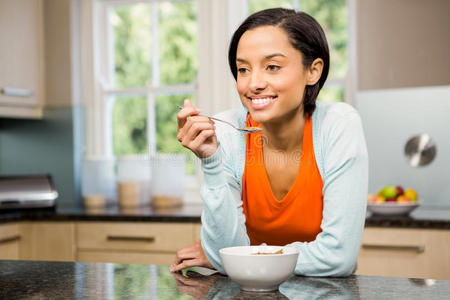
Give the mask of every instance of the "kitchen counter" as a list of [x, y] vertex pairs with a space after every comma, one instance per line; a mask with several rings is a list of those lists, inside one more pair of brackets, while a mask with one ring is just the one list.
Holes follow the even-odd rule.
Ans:
[[191, 271], [186, 273], [186, 277], [178, 273], [174, 274], [170, 273], [167, 266], [153, 265], [56, 262], [19, 261], [0, 261], [0, 299], [112, 299], [246, 299], [323, 299], [327, 298], [338, 299], [445, 299], [450, 293], [450, 281], [368, 276], [351, 276], [347, 278], [318, 278], [293, 276], [281, 285], [279, 291], [268, 293], [256, 293], [240, 291], [239, 286], [233, 282], [228, 277], [217, 274], [210, 276], [203, 276]]
[[368, 227], [412, 228], [423, 229], [450, 229], [450, 207], [419, 207], [409, 215], [405, 216], [383, 216], [373, 215], [369, 213], [366, 218], [365, 226]]
[[111, 207], [96, 209], [72, 208], [40, 209], [16, 211], [0, 211], [0, 222], [21, 221], [115, 221], [138, 222], [183, 222], [200, 223], [200, 217], [202, 209], [202, 205], [184, 205], [178, 208], [158, 209], [154, 209], [150, 206], [134, 208], [120, 208], [115, 206]]
[[[202, 209], [202, 205], [185, 205], [179, 208], [154, 210], [150, 207], [145, 207], [126, 209], [121, 209], [114, 207], [103, 209], [63, 208], [56, 208], [56, 210], [41, 210], [9, 211], [0, 211], [0, 223], [15, 221], [116, 221], [139, 222], [183, 222], [200, 223], [200, 217]], [[408, 228], [435, 229], [450, 229], [450, 207], [419, 207], [408, 216], [392, 216], [388, 217], [372, 215], [368, 212], [365, 227], [385, 227]]]

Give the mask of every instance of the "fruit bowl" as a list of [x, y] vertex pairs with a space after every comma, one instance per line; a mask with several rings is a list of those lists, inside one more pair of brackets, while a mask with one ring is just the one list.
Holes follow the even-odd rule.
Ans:
[[389, 216], [394, 215], [407, 215], [412, 211], [420, 205], [417, 201], [418, 197], [417, 193], [414, 189], [410, 188], [405, 189], [399, 185], [395, 186], [391, 185], [386, 185], [382, 189], [378, 191], [376, 195], [369, 194], [367, 199], [368, 203], [368, 208], [373, 214]]
[[388, 216], [401, 215], [407, 215], [419, 206], [419, 202], [418, 204], [417, 202], [411, 203], [386, 202], [388, 203], [368, 203], [368, 208], [373, 214], [378, 215]]

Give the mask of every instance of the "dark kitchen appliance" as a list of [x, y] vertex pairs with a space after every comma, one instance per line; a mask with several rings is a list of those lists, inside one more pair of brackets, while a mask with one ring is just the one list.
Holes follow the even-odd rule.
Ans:
[[5, 209], [18, 209], [22, 208], [26, 209], [31, 208], [47, 208], [55, 206], [58, 193], [55, 188], [51, 175], [16, 175], [14, 176], [0, 176], [0, 210]]

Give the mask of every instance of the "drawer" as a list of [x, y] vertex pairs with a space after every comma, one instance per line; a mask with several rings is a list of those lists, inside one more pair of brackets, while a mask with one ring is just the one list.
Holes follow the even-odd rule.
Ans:
[[132, 264], [150, 264], [169, 265], [174, 262], [175, 257], [175, 253], [142, 252], [129, 252], [114, 250], [116, 251], [86, 250], [79, 250], [77, 253], [77, 257], [76, 261], [81, 262], [98, 262], [109, 263]]
[[357, 274], [362, 275], [383, 276], [404, 277], [427, 278], [433, 278], [435, 274], [433, 270], [433, 250], [432, 244], [433, 234], [430, 230], [408, 229], [376, 228], [365, 228], [363, 235], [361, 247], [358, 258], [358, 267]]
[[192, 243], [194, 239], [194, 224], [190, 223], [146, 223], [124, 222], [81, 222], [76, 224], [76, 240], [78, 249], [100, 249], [138, 251], [153, 251], [174, 252]]

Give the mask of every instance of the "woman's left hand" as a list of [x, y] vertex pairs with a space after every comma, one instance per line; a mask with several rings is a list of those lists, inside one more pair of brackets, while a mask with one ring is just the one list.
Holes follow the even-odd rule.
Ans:
[[191, 245], [181, 249], [177, 251], [176, 257], [174, 263], [170, 267], [170, 272], [176, 272], [189, 267], [199, 266], [214, 269], [214, 268], [208, 260], [204, 253], [200, 240], [198, 240]]

